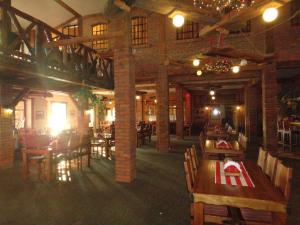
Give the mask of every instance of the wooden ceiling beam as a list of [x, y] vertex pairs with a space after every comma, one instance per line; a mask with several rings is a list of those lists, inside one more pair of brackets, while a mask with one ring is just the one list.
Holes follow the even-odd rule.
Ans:
[[71, 7], [67, 4], [61, 0], [53, 0], [57, 3], [72, 14], [78, 18], [79, 17], [81, 17], [81, 14], [76, 11]]
[[76, 17], [78, 16], [74, 16], [72, 17], [60, 24], [55, 27], [56, 30], [57, 28], [57, 30], [69, 24], [78, 18]]
[[219, 17], [218, 14], [214, 13], [213, 12], [195, 7], [191, 4], [188, 4], [181, 1], [165, 0], [139, 0], [134, 2], [133, 6], [144, 9], [150, 11], [169, 16], [172, 13], [176, 12], [180, 12], [185, 15], [188, 19], [197, 22], [202, 21], [200, 22], [207, 23], [213, 23], [217, 21]]
[[273, 7], [278, 8], [291, 1], [292, 0], [256, 0], [256, 1], [252, 7], [244, 8], [238, 11], [233, 11], [224, 15], [221, 20], [213, 25], [208, 25], [203, 28], [199, 33], [199, 37], [204, 36], [215, 30], [219, 28], [223, 28], [226, 25], [232, 24], [233, 23], [246, 21], [254, 18], [262, 14], [265, 9], [269, 7]]
[[125, 0], [114, 0], [114, 2], [113, 2], [115, 6], [116, 6], [122, 10], [128, 12], [132, 11], [131, 10], [131, 8], [123, 1]]

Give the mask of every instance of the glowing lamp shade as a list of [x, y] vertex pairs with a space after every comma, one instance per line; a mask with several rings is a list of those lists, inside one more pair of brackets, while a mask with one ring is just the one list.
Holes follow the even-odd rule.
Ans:
[[220, 111], [219, 110], [215, 108], [213, 111], [213, 115], [216, 116], [220, 114]]
[[155, 98], [154, 102], [157, 103], [157, 100]]
[[200, 70], [197, 71], [197, 76], [201, 76], [202, 75], [202, 71]]
[[136, 97], [136, 100], [139, 100], [141, 98], [138, 94]]
[[212, 96], [215, 95], [215, 91], [213, 90], [212, 90], [208, 93]]
[[173, 25], [178, 28], [183, 26], [185, 21], [185, 20], [184, 16], [180, 15], [181, 14], [177, 14], [173, 17], [172, 21], [173, 19]]
[[240, 106], [237, 106], [236, 109], [239, 110], [240, 110]]
[[194, 59], [193, 62], [193, 66], [197, 67], [198, 66], [200, 65], [200, 60], [198, 59]]
[[233, 66], [231, 69], [233, 73], [239, 73], [240, 71], [240, 67], [238, 66]]
[[205, 110], [209, 110], [209, 108], [207, 107], [205, 107]]
[[215, 96], [212, 96], [211, 99], [214, 100], [215, 100]]
[[277, 19], [278, 15], [278, 10], [275, 8], [268, 8], [264, 11], [263, 16], [263, 20], [268, 23], [272, 22]]

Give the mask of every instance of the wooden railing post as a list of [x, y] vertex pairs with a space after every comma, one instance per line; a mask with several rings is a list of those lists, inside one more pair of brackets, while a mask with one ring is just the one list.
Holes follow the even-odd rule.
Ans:
[[[0, 8], [1, 17], [0, 30], [1, 34], [0, 38], [1, 38], [0, 42], [1, 48], [5, 51], [9, 43], [8, 36], [11, 30], [11, 21], [6, 9], [2, 8]], [[10, 6], [11, 4], [11, 0], [0, 0], [0, 2], [2, 2], [5, 4]]]
[[42, 24], [38, 24], [37, 27], [35, 42], [35, 56], [38, 61], [38, 62], [42, 62], [44, 60], [45, 54], [43, 45], [44, 37], [44, 26]]

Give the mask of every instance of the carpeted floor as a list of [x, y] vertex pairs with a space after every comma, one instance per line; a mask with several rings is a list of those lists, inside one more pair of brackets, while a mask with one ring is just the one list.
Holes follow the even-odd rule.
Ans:
[[[160, 154], [155, 151], [153, 143], [137, 150], [137, 178], [132, 184], [122, 184], [114, 182], [114, 162], [105, 159], [93, 160], [91, 169], [86, 169], [82, 172], [73, 172], [71, 182], [53, 182], [49, 184], [36, 181], [23, 182], [20, 177], [20, 168], [17, 163], [11, 170], [0, 172], [0, 225], [189, 225], [189, 197], [186, 191], [183, 167], [183, 152], [186, 147], [197, 142], [197, 138], [183, 141], [172, 140], [172, 153]], [[294, 181], [291, 199], [292, 212], [289, 218], [288, 225], [300, 225], [300, 178], [300, 161], [289, 160], [288, 163], [295, 168]], [[252, 153], [251, 158], [256, 156]]]

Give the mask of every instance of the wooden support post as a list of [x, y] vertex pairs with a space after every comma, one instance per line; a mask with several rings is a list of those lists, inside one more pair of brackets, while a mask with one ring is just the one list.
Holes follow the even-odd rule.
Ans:
[[262, 73], [262, 101], [263, 123], [263, 143], [264, 147], [268, 150], [276, 150], [277, 144], [277, 84], [276, 69], [274, 65], [266, 65]]
[[114, 75], [115, 97], [116, 118], [115, 123], [115, 179], [120, 182], [124, 182], [128, 183], [134, 181], [136, 174], [136, 129], [135, 106], [135, 79], [134, 60], [131, 49], [131, 19], [129, 14], [121, 15], [112, 22], [113, 29], [121, 31], [125, 34], [122, 40], [115, 38], [114, 41]]
[[159, 47], [158, 62], [158, 72], [156, 82], [157, 107], [156, 125], [157, 143], [157, 152], [168, 152], [170, 148], [169, 124], [169, 83], [166, 65], [167, 58], [166, 57], [167, 53], [166, 38], [166, 33], [165, 28], [166, 18], [164, 15], [157, 19], [159, 20], [159, 27], [158, 25], [159, 32], [158, 49]]
[[[0, 38], [1, 38], [0, 42], [1, 44], [1, 48], [5, 51], [9, 43], [8, 36], [11, 31], [11, 21], [6, 9], [2, 8], [0, 8], [1, 16], [1, 20], [0, 29], [1, 33]], [[5, 3], [7, 5], [11, 6], [11, 0], [2, 0], [1, 2]]]
[[258, 93], [257, 86], [253, 85], [247, 85], [245, 89], [244, 99], [245, 105], [245, 134], [248, 138], [248, 142], [255, 143], [257, 140], [257, 135], [258, 129], [257, 130], [258, 123], [257, 125], [258, 117], [257, 119], [258, 107], [258, 101], [257, 103]]
[[184, 137], [184, 113], [183, 106], [184, 108], [183, 99], [183, 89], [180, 85], [176, 85], [176, 133], [177, 139], [182, 140]]
[[42, 24], [38, 24], [37, 27], [37, 29], [35, 41], [35, 55], [38, 61], [41, 62], [43, 61], [45, 55], [44, 50], [43, 44], [44, 38], [44, 28]]

